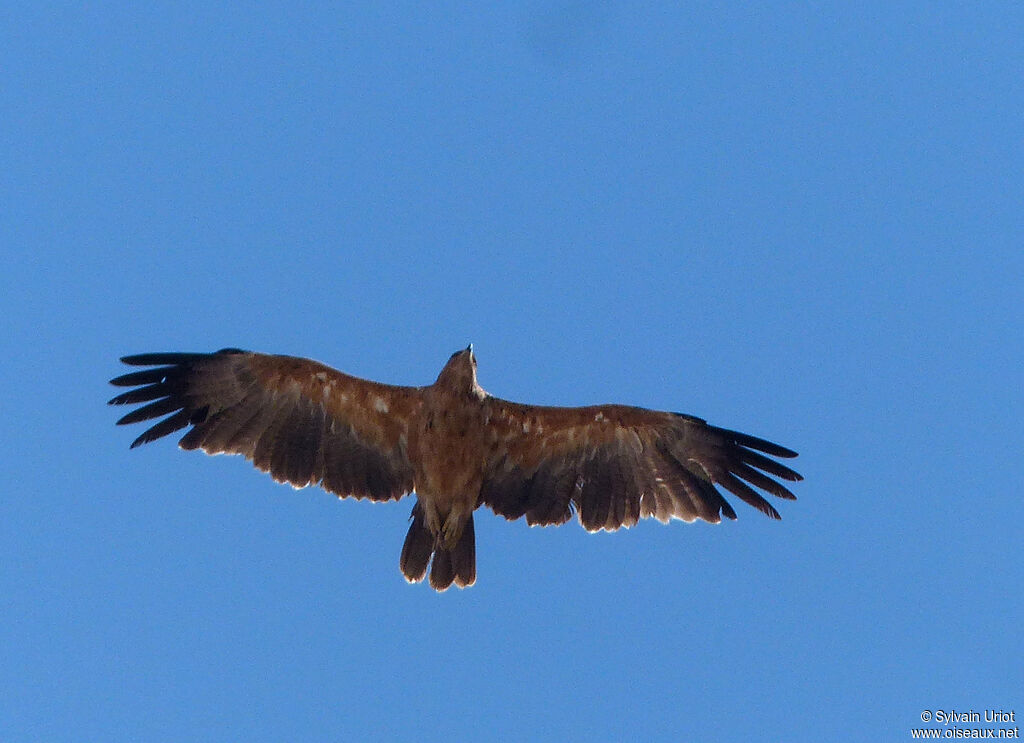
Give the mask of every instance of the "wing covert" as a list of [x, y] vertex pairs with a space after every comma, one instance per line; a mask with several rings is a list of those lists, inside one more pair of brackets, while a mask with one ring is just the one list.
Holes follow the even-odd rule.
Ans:
[[201, 449], [209, 454], [241, 454], [277, 480], [298, 487], [316, 484], [337, 495], [376, 500], [398, 499], [413, 490], [413, 470], [406, 453], [408, 423], [420, 401], [418, 388], [391, 386], [351, 377], [313, 360], [227, 349], [211, 354], [159, 353], [123, 357], [122, 361], [129, 365], [155, 367], [119, 376], [110, 382], [117, 386], [136, 387], [110, 400], [113, 405], [147, 403], [120, 418], [118, 425], [165, 417], [133, 441], [132, 448], [191, 426], [178, 444], [185, 449]]
[[618, 405], [565, 408], [522, 405], [490, 397], [485, 401], [492, 439], [480, 500], [495, 512], [511, 520], [525, 517], [530, 525], [560, 524], [570, 519], [574, 509], [587, 531], [613, 530], [634, 525], [642, 518], [653, 517], [665, 523], [674, 517], [689, 522], [700, 519], [717, 524], [723, 515], [734, 520], [737, 514], [715, 486], [721, 486], [770, 517], [780, 519], [778, 512], [750, 485], [783, 499], [796, 498], [786, 487], [764, 473], [792, 481], [803, 479], [795, 472], [765, 455], [792, 458], [797, 453], [762, 439], [708, 425], [705, 421], [691, 416]]

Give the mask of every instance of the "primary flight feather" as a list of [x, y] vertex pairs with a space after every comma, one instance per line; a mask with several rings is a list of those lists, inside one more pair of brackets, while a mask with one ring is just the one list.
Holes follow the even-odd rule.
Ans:
[[191, 426], [179, 443], [182, 448], [243, 455], [278, 481], [298, 486], [317, 485], [341, 497], [397, 500], [414, 492], [417, 498], [399, 564], [407, 581], [421, 582], [430, 567], [430, 585], [437, 590], [473, 585], [476, 575], [473, 513], [481, 504], [510, 520], [525, 517], [530, 525], [563, 524], [576, 512], [587, 531], [633, 526], [641, 518], [718, 521], [737, 517], [716, 484], [775, 520], [780, 515], [756, 489], [787, 500], [796, 498], [778, 479], [797, 482], [802, 476], [773, 459], [796, 457], [796, 452], [759, 438], [712, 426], [693, 416], [614, 404], [572, 408], [525, 405], [490, 397], [478, 384], [472, 346], [452, 355], [433, 385], [418, 387], [393, 386], [356, 378], [309, 359], [225, 349], [214, 353], [154, 353], [122, 357], [127, 365], [153, 367], [114, 378], [113, 385], [134, 388], [109, 400], [114, 405], [146, 403], [119, 419], [118, 425], [164, 417], [132, 442], [134, 447]]

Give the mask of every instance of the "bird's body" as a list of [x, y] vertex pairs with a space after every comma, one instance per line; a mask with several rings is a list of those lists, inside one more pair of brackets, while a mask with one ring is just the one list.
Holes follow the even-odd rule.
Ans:
[[510, 520], [525, 516], [530, 525], [564, 524], [576, 509], [583, 526], [591, 531], [631, 526], [641, 518], [719, 521], [736, 514], [713, 485], [719, 484], [773, 518], [780, 516], [748, 483], [784, 499], [795, 496], [764, 472], [792, 481], [801, 476], [766, 456], [791, 457], [796, 453], [761, 439], [711, 426], [692, 416], [617, 405], [565, 408], [523, 405], [490, 396], [476, 382], [476, 363], [471, 347], [452, 355], [433, 385], [401, 388], [351, 377], [315, 361], [228, 349], [212, 354], [147, 354], [123, 358], [124, 363], [157, 367], [112, 379], [114, 385], [138, 387], [112, 399], [111, 404], [148, 403], [117, 422], [128, 423], [169, 415], [135, 440], [133, 447], [192, 425], [180, 442], [182, 448], [243, 455], [276, 479], [300, 487], [313, 484], [344, 497], [396, 500], [415, 491], [417, 498], [400, 560], [401, 571], [410, 582], [422, 580], [430, 566], [430, 583], [436, 590], [471, 585], [476, 578], [473, 512], [482, 504]]
[[[474, 398], [464, 400], [462, 404], [453, 404], [453, 397], [465, 396], [461, 391], [435, 385], [424, 391], [422, 406], [412, 418], [409, 449], [414, 466], [416, 491], [426, 509], [428, 522], [433, 524], [435, 511], [440, 524], [445, 524], [449, 514], [457, 521], [462, 521], [475, 510], [484, 475], [484, 465], [487, 452], [486, 428], [483, 406]], [[448, 531], [457, 529], [455, 523]]]
[[[451, 553], [453, 580], [462, 587], [475, 581], [475, 548], [472, 531], [461, 552], [456, 550], [476, 509], [483, 480], [487, 449], [486, 428], [481, 389], [456, 375], [442, 373], [437, 382], [423, 391], [422, 404], [410, 420], [409, 454], [414, 464], [414, 487], [420, 512], [434, 552], [441, 554], [442, 562]], [[405, 575], [416, 580], [421, 579], [429, 558], [424, 548], [420, 561], [410, 560], [403, 554], [402, 568]], [[447, 579], [447, 567], [430, 576], [436, 588]], [[415, 538], [418, 525], [415, 513], [407, 542]], [[428, 538], [425, 533], [422, 538], [425, 545]]]

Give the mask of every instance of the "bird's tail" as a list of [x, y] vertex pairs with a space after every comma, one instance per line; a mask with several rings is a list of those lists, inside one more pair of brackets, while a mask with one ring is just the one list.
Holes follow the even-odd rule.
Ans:
[[471, 513], [466, 521], [462, 534], [453, 550], [448, 550], [439, 541], [434, 544], [433, 560], [430, 573], [430, 585], [436, 590], [445, 591], [453, 582], [461, 588], [473, 585], [476, 577], [475, 554], [475, 538], [473, 517]]
[[454, 582], [459, 588], [474, 584], [476, 575], [475, 558], [475, 534], [472, 514], [468, 517], [463, 531], [454, 549], [448, 550], [431, 533], [427, 526], [421, 505], [417, 503], [413, 508], [410, 527], [403, 546], [400, 562], [402, 573], [409, 582], [423, 581], [430, 563], [430, 584], [435, 590], [444, 591]]

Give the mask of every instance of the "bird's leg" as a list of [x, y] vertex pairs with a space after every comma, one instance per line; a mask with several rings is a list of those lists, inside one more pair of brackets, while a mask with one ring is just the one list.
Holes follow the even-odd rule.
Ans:
[[423, 507], [427, 528], [436, 540], [442, 532], [442, 520], [435, 503], [421, 499], [420, 503]]
[[440, 538], [444, 547], [449, 550], [454, 550], [459, 541], [464, 529], [468, 514], [461, 509], [453, 508], [446, 519], [441, 533]]

